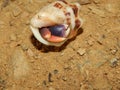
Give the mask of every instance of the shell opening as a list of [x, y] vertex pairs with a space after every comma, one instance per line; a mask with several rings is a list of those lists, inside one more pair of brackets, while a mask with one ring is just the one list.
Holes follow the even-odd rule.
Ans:
[[69, 29], [68, 25], [64, 24], [59, 24], [61, 25], [56, 25], [45, 27], [39, 28], [39, 33], [41, 34], [42, 38], [43, 38], [48, 41], [51, 42], [60, 42], [64, 41], [67, 37], [70, 31], [70, 27]]

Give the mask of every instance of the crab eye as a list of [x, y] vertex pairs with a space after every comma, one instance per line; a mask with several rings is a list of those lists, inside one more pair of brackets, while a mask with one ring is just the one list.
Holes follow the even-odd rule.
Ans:
[[52, 35], [61, 37], [65, 37], [65, 26], [63, 25], [55, 25], [57, 26], [53, 26], [49, 27], [49, 29]]

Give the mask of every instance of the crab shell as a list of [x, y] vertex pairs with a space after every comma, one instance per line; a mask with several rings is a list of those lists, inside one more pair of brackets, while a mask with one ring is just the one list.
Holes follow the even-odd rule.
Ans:
[[[60, 46], [65, 43], [64, 42], [73, 37], [77, 34], [78, 29], [80, 28], [82, 24], [82, 20], [79, 17], [79, 13], [80, 5], [77, 3], [70, 4], [63, 0], [59, 1], [56, 1], [42, 8], [31, 20], [30, 27], [33, 33], [33, 34], [37, 40], [46, 45], [55, 46]], [[43, 37], [40, 32], [39, 30], [44, 27], [54, 26], [55, 25], [63, 25], [67, 26], [67, 29], [65, 35], [66, 33], [66, 36], [63, 40], [55, 42], [50, 41], [44, 38]]]

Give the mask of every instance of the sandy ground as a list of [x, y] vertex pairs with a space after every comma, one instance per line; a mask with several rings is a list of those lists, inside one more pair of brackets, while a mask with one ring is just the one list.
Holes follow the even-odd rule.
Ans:
[[82, 4], [80, 15], [84, 22], [79, 34], [78, 34], [76, 38], [69, 40], [66, 44], [59, 48], [53, 47], [47, 47], [38, 42], [33, 36], [32, 32], [30, 31], [29, 24], [30, 19], [44, 6], [56, 0], [0, 0], [0, 90], [120, 90], [120, 0], [90, 0], [92, 1], [86, 0], [68, 0], [66, 1], [73, 2], [77, 1]]

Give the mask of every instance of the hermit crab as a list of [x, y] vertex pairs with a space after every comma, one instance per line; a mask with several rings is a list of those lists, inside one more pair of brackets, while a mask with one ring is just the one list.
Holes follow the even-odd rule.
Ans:
[[82, 21], [80, 17], [79, 19], [79, 14], [80, 4], [76, 3], [73, 3], [71, 4], [63, 0], [60, 0], [56, 1], [44, 7], [32, 18], [30, 23], [30, 27], [33, 33], [33, 34], [37, 40], [46, 45], [55, 46], [61, 46], [63, 44], [69, 39], [75, 36], [76, 36], [78, 30], [81, 26], [82, 25]]

